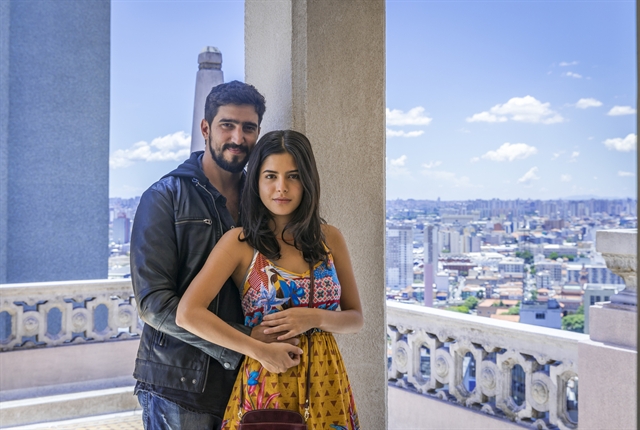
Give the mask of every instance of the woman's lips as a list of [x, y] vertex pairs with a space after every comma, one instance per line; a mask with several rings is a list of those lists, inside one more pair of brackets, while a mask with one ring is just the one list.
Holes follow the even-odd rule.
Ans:
[[275, 198], [277, 199], [273, 199], [273, 201], [279, 204], [285, 204], [291, 202], [291, 199], [281, 198]]

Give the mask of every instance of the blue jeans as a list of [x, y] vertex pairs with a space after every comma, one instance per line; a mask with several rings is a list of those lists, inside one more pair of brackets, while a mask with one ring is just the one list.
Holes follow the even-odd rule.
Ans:
[[139, 391], [137, 395], [139, 402], [142, 407], [142, 419], [145, 430], [219, 430], [223, 420], [217, 416], [189, 411], [170, 401], [146, 391]]

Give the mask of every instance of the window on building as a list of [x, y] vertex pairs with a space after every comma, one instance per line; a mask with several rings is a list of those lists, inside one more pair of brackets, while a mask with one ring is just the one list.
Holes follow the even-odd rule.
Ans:
[[536, 313], [536, 316], [535, 316], [537, 320], [544, 319], [545, 319], [546, 315], [546, 314], [542, 312], [543, 313]]

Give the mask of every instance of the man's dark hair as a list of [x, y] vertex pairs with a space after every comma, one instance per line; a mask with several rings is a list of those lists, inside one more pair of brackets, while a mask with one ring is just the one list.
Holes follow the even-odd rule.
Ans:
[[210, 126], [213, 119], [216, 115], [220, 106], [229, 105], [250, 105], [254, 107], [258, 117], [258, 124], [260, 124], [266, 109], [264, 96], [258, 92], [254, 86], [236, 80], [230, 82], [221, 84], [213, 87], [206, 99], [205, 108], [205, 119]]
[[325, 221], [319, 216], [320, 182], [316, 164], [310, 142], [303, 134], [292, 130], [278, 130], [267, 133], [258, 141], [249, 158], [246, 179], [241, 202], [241, 213], [244, 238], [241, 239], [270, 259], [280, 260], [280, 246], [268, 222], [274, 217], [261, 201], [259, 189], [260, 168], [269, 155], [289, 153], [295, 161], [303, 188], [302, 198], [298, 207], [293, 213], [291, 219], [283, 230], [281, 238], [284, 242], [284, 233], [289, 232], [293, 237], [293, 246], [301, 251], [305, 260], [312, 263], [326, 260], [328, 252], [325, 246], [325, 239], [321, 226]]

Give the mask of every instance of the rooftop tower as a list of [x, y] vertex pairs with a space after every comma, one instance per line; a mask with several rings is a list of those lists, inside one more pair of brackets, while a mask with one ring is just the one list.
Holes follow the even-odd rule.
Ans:
[[196, 76], [196, 82], [191, 140], [191, 152], [199, 151], [204, 149], [205, 144], [200, 127], [201, 122], [204, 117], [204, 109], [207, 96], [213, 87], [218, 85], [224, 82], [223, 73], [221, 69], [222, 59], [222, 55], [218, 48], [211, 46], [205, 46], [198, 56], [198, 61], [199, 69]]

